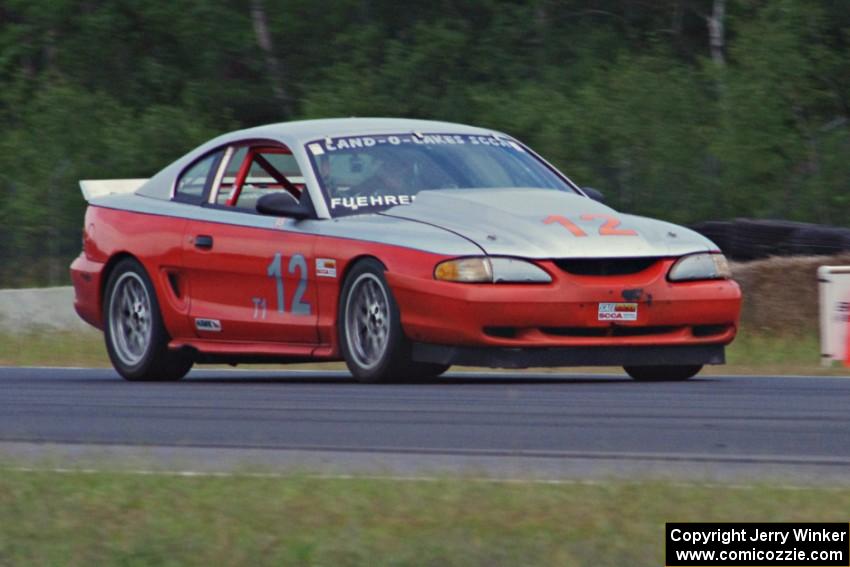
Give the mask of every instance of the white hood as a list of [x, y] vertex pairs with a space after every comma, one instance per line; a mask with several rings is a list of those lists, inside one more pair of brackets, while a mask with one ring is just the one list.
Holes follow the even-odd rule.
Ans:
[[[396, 207], [382, 213], [389, 216], [422, 222], [443, 228], [471, 240], [488, 254], [534, 258], [557, 258], [674, 257], [690, 253], [718, 250], [715, 244], [697, 233], [674, 224], [638, 216], [622, 214], [601, 203], [579, 195], [554, 190], [536, 189], [451, 189], [420, 192], [413, 205]], [[601, 227], [612, 218], [620, 223], [615, 230], [635, 232], [629, 235], [601, 234]], [[579, 237], [559, 220], [560, 217], [576, 226]], [[581, 219], [583, 215], [601, 215], [594, 218]]]

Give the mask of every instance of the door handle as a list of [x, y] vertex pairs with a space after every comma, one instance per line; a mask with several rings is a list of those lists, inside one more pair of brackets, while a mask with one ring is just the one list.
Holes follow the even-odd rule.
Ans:
[[199, 249], [210, 250], [213, 246], [213, 237], [208, 235], [199, 235], [195, 237], [194, 242], [195, 247]]

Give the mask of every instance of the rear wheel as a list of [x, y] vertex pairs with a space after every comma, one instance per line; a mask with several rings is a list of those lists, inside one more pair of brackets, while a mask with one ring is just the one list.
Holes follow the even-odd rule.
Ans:
[[154, 289], [143, 267], [135, 260], [128, 258], [118, 263], [112, 271], [107, 284], [103, 310], [104, 316], [104, 336], [109, 357], [116, 371], [128, 381], [167, 381], [178, 380], [187, 374], [193, 364], [192, 357], [185, 353], [168, 349], [169, 337], [163, 323]]
[[637, 381], [651, 382], [674, 381], [684, 381], [696, 375], [702, 369], [702, 365], [688, 365], [686, 366], [625, 366], [624, 369], [630, 377]]
[[348, 274], [342, 291], [338, 314], [339, 340], [343, 356], [351, 373], [361, 382], [376, 383], [418, 381], [438, 376], [450, 368], [446, 365], [415, 362], [412, 358], [412, 345], [403, 332], [400, 321], [400, 312], [384, 276], [384, 266], [374, 259], [365, 259], [358, 262]]

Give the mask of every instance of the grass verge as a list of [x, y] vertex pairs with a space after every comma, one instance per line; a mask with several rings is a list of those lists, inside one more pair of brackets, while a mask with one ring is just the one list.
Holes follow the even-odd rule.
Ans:
[[0, 333], [0, 365], [13, 366], [69, 366], [100, 367], [109, 365], [102, 334], [93, 329], [71, 332], [61, 331], [29, 331], [21, 333]]
[[847, 375], [850, 370], [839, 365], [825, 368], [820, 363], [820, 339], [815, 333], [800, 335], [783, 335], [748, 333], [745, 328], [727, 349], [727, 365], [712, 368], [712, 372], [728, 374], [736, 373], [749, 374], [778, 374]]
[[[727, 365], [709, 368], [712, 374], [788, 374], [843, 375], [850, 373], [847, 369], [842, 367], [824, 368], [820, 366], [819, 338], [814, 334], [784, 336], [761, 333], [752, 333], [744, 329], [735, 341], [727, 350]], [[93, 330], [76, 332], [32, 332], [21, 334], [0, 334], [0, 365], [17, 366], [63, 366], [108, 367], [109, 363], [101, 333]], [[284, 368], [293, 369], [309, 369], [342, 370], [346, 367], [341, 363], [288, 365]], [[543, 369], [534, 371], [561, 372], [620, 372], [617, 368], [568, 368], [564, 369]]]
[[663, 529], [666, 521], [845, 521], [850, 504], [850, 489], [785, 489], [767, 486], [749, 488], [688, 486], [645, 483], [559, 484], [501, 483], [451, 479], [432, 481], [402, 481], [359, 479], [332, 480], [311, 478], [201, 477], [138, 476], [116, 473], [79, 474], [0, 472], [0, 565], [126, 566], [163, 565], [263, 566], [445, 565], [484, 566], [549, 565], [582, 566], [663, 565]]

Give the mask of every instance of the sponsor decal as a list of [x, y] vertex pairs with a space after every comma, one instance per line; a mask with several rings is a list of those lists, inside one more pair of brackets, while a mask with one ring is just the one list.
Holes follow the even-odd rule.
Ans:
[[316, 258], [316, 277], [324, 277], [335, 278], [337, 277], [336, 260], [327, 258]]
[[600, 303], [598, 309], [598, 321], [636, 321], [638, 313], [638, 303]]
[[494, 135], [423, 134], [416, 132], [417, 133], [381, 136], [369, 136], [330, 138], [325, 138], [323, 142], [310, 143], [308, 147], [314, 155], [321, 155], [327, 152], [333, 152], [341, 150], [360, 149], [383, 145], [397, 146], [410, 144], [423, 145], [483, 145], [506, 148], [521, 152], [525, 151], [520, 145], [510, 139], [498, 137]]
[[385, 206], [408, 205], [414, 203], [416, 195], [380, 195], [366, 196], [362, 195], [355, 197], [335, 197], [331, 199], [331, 208], [335, 209], [340, 207], [349, 209], [356, 210], [362, 207], [376, 207]]
[[220, 320], [210, 319], [202, 319], [198, 318], [200, 319], [195, 319], [195, 323], [197, 331], [212, 332], [221, 332], [222, 328]]

